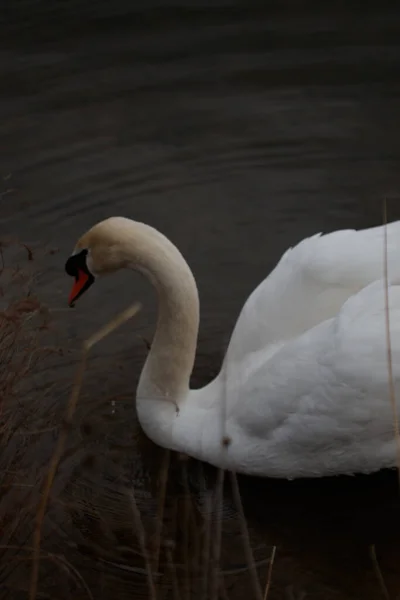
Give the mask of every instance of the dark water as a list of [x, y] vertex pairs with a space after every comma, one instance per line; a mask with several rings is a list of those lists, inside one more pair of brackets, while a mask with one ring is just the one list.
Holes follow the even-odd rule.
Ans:
[[[50, 375], [62, 388], [72, 375], [75, 359], [69, 356], [80, 341], [137, 297], [146, 307], [133, 325], [116, 332], [93, 352], [86, 389], [88, 424], [80, 443], [94, 448], [102, 466], [88, 489], [109, 519], [110, 492], [100, 488], [111, 480], [110, 447], [125, 439], [117, 451], [125, 455], [124, 477], [141, 489], [140, 509], [152, 513], [157, 499], [147, 486], [147, 463], [161, 460], [157, 450], [130, 433], [136, 426], [130, 397], [146, 351], [138, 335], [152, 336], [155, 314], [154, 295], [141, 280], [120, 275], [96, 285], [73, 312], [64, 310], [70, 283], [63, 273], [64, 262], [79, 235], [96, 221], [117, 213], [156, 225], [178, 245], [194, 271], [201, 297], [201, 326], [194, 382], [199, 385], [210, 379], [217, 370], [238, 312], [249, 293], [275, 264], [282, 252], [305, 236], [320, 231], [369, 226], [381, 223], [383, 197], [389, 198], [389, 218], [400, 218], [399, 194], [400, 186], [400, 34], [399, 13], [388, 4], [377, 3], [359, 11], [339, 4], [329, 7], [291, 2], [269, 5], [226, 2], [210, 6], [136, 3], [134, 7], [121, 1], [110, 3], [4, 3], [1, 13], [0, 71], [3, 91], [0, 98], [1, 234], [14, 235], [48, 252], [39, 252], [36, 290], [53, 313], [57, 341], [66, 351]], [[398, 569], [400, 528], [396, 474], [384, 473], [372, 477], [320, 482], [278, 482], [239, 480], [256, 560], [268, 558], [274, 545], [277, 549], [269, 598], [385, 598], [369, 548], [375, 544], [377, 557], [392, 598], [400, 597]], [[79, 546], [76, 560], [96, 598], [147, 593], [143, 574], [102, 565]], [[223, 513], [224, 539], [223, 556], [226, 570], [245, 563], [237, 532], [237, 514], [228, 485]], [[121, 565], [121, 543], [118, 536], [101, 541], [104, 531], [90, 534]], [[233, 599], [251, 591], [248, 573], [236, 574], [227, 593]], [[96, 404], [97, 396], [124, 394], [111, 419], [109, 403]], [[82, 539], [82, 519], [75, 520], [68, 533], [69, 539]], [[83, 489], [84, 475], [64, 492], [71, 497]], [[199, 486], [196, 467], [188, 466], [193, 486]], [[118, 501], [119, 474], [113, 481], [115, 507]], [[265, 581], [266, 564], [259, 569]]]

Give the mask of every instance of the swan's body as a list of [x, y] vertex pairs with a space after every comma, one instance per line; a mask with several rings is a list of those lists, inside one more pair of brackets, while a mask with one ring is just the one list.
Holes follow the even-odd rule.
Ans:
[[[257, 287], [244, 306], [233, 333], [220, 374], [209, 384], [200, 390], [189, 390], [189, 380], [195, 357], [199, 319], [199, 303], [196, 285], [189, 267], [175, 246], [159, 232], [144, 224], [114, 216], [96, 225], [79, 240], [67, 272], [76, 276], [78, 295], [82, 271], [95, 275], [125, 267], [142, 271], [157, 288], [159, 299], [159, 313], [156, 333], [139, 381], [136, 398], [138, 416], [145, 433], [160, 446], [182, 452], [220, 467], [252, 475], [290, 478], [371, 472], [396, 465], [396, 445], [388, 382], [387, 339], [385, 325], [385, 291], [383, 279], [384, 232], [382, 227], [361, 231], [342, 231], [307, 239], [286, 252], [272, 273]], [[387, 227], [388, 244], [389, 297], [394, 384], [398, 397], [400, 390], [400, 221]]]

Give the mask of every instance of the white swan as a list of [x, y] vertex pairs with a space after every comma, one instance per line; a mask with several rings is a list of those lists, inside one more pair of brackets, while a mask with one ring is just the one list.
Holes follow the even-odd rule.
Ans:
[[[93, 282], [96, 276], [113, 272], [124, 267], [142, 272], [153, 284], [158, 292], [159, 308], [157, 327], [150, 351], [141, 374], [136, 396], [137, 413], [142, 427], [148, 436], [160, 446], [185, 453], [216, 466], [251, 475], [290, 478], [371, 472], [396, 465], [396, 447], [392, 410], [388, 389], [387, 341], [385, 326], [384, 247], [383, 226], [361, 231], [340, 231], [308, 238], [286, 252], [274, 270], [249, 297], [237, 322], [219, 376], [200, 390], [189, 390], [189, 381], [195, 358], [199, 320], [199, 302], [196, 284], [191, 271], [178, 249], [161, 233], [145, 224], [120, 217], [113, 217], [97, 224], [81, 237], [66, 264], [67, 273], [76, 278], [68, 301], [71, 305]], [[390, 318], [394, 383], [398, 397], [400, 389], [400, 221], [387, 225]]]

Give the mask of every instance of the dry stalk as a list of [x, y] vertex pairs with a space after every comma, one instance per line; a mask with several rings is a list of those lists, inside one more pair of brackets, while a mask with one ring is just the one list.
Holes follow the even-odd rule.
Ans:
[[185, 600], [190, 600], [190, 586], [191, 578], [189, 556], [189, 531], [190, 509], [189, 490], [187, 472], [187, 463], [185, 459], [183, 462], [184, 488], [184, 498], [182, 522], [183, 528], [183, 533], [184, 571], [184, 576], [183, 587]]
[[377, 558], [375, 545], [370, 545], [370, 554], [374, 570], [380, 586], [383, 596], [386, 600], [390, 600], [390, 596], [383, 577]]
[[[192, 509], [190, 516], [191, 544], [191, 555], [192, 559], [191, 563], [192, 573], [192, 580], [197, 582], [201, 572], [201, 532], [200, 527], [196, 519], [197, 511]], [[191, 502], [191, 508], [193, 505]], [[192, 498], [191, 494], [189, 497]], [[188, 493], [189, 495], [189, 488]]]
[[218, 469], [217, 482], [215, 498], [215, 503], [216, 521], [214, 531], [214, 542], [211, 547], [212, 549], [212, 563], [210, 587], [210, 591], [209, 598], [212, 600], [218, 600], [219, 586], [220, 564], [222, 533], [222, 517], [221, 519], [222, 508], [224, 477], [225, 473], [223, 469]]
[[[57, 554], [49, 553], [40, 553], [39, 558], [43, 560], [48, 560], [55, 563], [58, 566], [67, 572], [85, 591], [90, 600], [95, 600], [87, 584], [82, 576], [72, 564], [64, 557]], [[1, 545], [0, 549], [13, 549], [17, 551], [18, 555], [9, 562], [16, 562], [31, 561], [31, 556], [28, 554], [24, 556], [20, 555], [22, 551], [29, 553], [34, 549], [28, 546], [20, 547], [22, 546], [5, 545]]]
[[73, 565], [62, 556], [59, 555], [47, 554], [48, 559], [56, 563], [59, 563], [61, 567], [67, 571], [68, 575], [72, 576], [75, 580], [85, 591], [87, 595], [90, 600], [95, 600], [86, 582], [82, 576]]
[[134, 522], [138, 540], [145, 563], [147, 579], [149, 588], [150, 600], [157, 600], [157, 597], [149, 555], [147, 548], [145, 531], [133, 490], [131, 490], [129, 494], [131, 501], [131, 505]]
[[273, 566], [274, 564], [276, 552], [276, 546], [273, 546], [269, 563], [268, 570], [266, 585], [265, 589], [264, 594], [263, 600], [267, 600], [271, 584]]
[[173, 594], [174, 600], [182, 600], [180, 595], [178, 582], [175, 565], [173, 559], [172, 554], [171, 547], [167, 544], [165, 548], [166, 557], [171, 576]]
[[94, 334], [83, 343], [81, 361], [77, 370], [70, 398], [68, 403], [63, 425], [53, 454], [49, 465], [37, 511], [33, 540], [33, 556], [31, 578], [29, 592], [29, 600], [36, 600], [39, 575], [39, 570], [41, 547], [42, 527], [51, 488], [53, 484], [56, 472], [63, 452], [79, 397], [85, 372], [88, 353], [92, 346], [109, 334], [122, 324], [135, 315], [140, 310], [141, 305], [136, 303], [123, 312]]
[[245, 517], [238, 484], [236, 474], [231, 471], [231, 480], [233, 496], [239, 515], [239, 521], [242, 537], [246, 558], [248, 565], [254, 594], [257, 600], [263, 600], [263, 596], [258, 576], [250, 541], [249, 534]]
[[210, 563], [211, 530], [211, 499], [208, 495], [205, 501], [204, 536], [203, 542], [202, 561], [202, 599], [207, 600], [208, 596], [208, 582]]
[[165, 505], [170, 461], [170, 450], [165, 450], [160, 472], [159, 487], [158, 502], [156, 520], [155, 543], [154, 566], [154, 571], [159, 572], [159, 565], [160, 553], [162, 530], [163, 526]]

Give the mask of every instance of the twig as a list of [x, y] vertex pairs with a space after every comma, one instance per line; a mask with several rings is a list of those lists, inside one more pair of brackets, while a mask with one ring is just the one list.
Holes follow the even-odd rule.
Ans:
[[182, 468], [184, 480], [184, 494], [182, 522], [183, 532], [184, 572], [183, 593], [185, 600], [190, 600], [190, 592], [191, 574], [189, 556], [189, 537], [190, 533], [189, 531], [190, 509], [190, 501], [187, 471], [187, 463], [184, 459]]
[[[196, 592], [192, 592], [197, 596], [199, 578], [201, 574], [201, 531], [199, 531], [199, 525], [196, 519], [197, 510], [194, 504], [192, 496], [190, 496], [191, 500], [190, 526], [191, 536], [190, 535], [191, 543], [191, 565], [192, 581], [196, 583]], [[189, 487], [188, 489], [188, 495], [189, 493]]]
[[149, 592], [151, 600], [157, 600], [156, 590], [155, 586], [148, 552], [146, 546], [146, 537], [144, 528], [134, 494], [133, 490], [130, 490], [129, 494], [131, 501], [131, 505], [137, 536], [139, 543], [143, 556], [145, 563], [148, 584], [149, 588]]
[[164, 456], [161, 468], [160, 479], [160, 489], [157, 510], [156, 520], [155, 543], [154, 569], [157, 573], [159, 569], [159, 563], [162, 531], [163, 527], [165, 502], [170, 460], [170, 450], [165, 450]]
[[249, 534], [244, 513], [243, 506], [240, 495], [239, 488], [235, 472], [231, 472], [231, 480], [233, 496], [239, 515], [239, 521], [246, 558], [248, 565], [255, 597], [259, 600], [263, 600], [263, 596], [256, 568], [253, 554], [250, 541]]
[[122, 312], [109, 322], [109, 323], [102, 327], [94, 334], [84, 342], [84, 347], [88, 350], [97, 343], [114, 331], [118, 327], [137, 314], [141, 309], [141, 303], [135, 303]]
[[[50, 553], [44, 553], [40, 554], [40, 558], [46, 560], [53, 562], [68, 572], [68, 573], [75, 582], [81, 585], [81, 586], [85, 591], [90, 600], [95, 600], [87, 584], [82, 576], [73, 565], [62, 556]], [[5, 546], [6, 549], [15, 548], [18, 552], [19, 555], [10, 562], [22, 562], [31, 560], [30, 556], [20, 556], [21, 550], [24, 549], [19, 546]]]
[[48, 558], [56, 563], [59, 562], [67, 571], [74, 578], [76, 582], [78, 582], [85, 591], [90, 600], [95, 600], [86, 582], [82, 576], [73, 565], [62, 556], [58, 555], [48, 554]]
[[376, 549], [373, 543], [370, 547], [370, 554], [374, 570], [380, 586], [383, 596], [386, 600], [390, 600], [390, 596], [383, 577], [377, 558], [376, 553]]
[[25, 248], [27, 250], [28, 256], [28, 260], [31, 261], [33, 260], [33, 252], [31, 248], [26, 244], [25, 243], [21, 243], [21, 246]]
[[218, 469], [215, 503], [216, 509], [216, 522], [214, 532], [214, 544], [212, 545], [213, 553], [212, 569], [210, 587], [211, 587], [209, 596], [210, 600], [218, 600], [219, 578], [219, 567], [221, 552], [222, 522], [221, 516], [223, 495], [224, 477], [225, 473], [223, 469]]
[[165, 548], [166, 557], [167, 559], [167, 563], [171, 573], [171, 577], [172, 585], [174, 600], [181, 600], [178, 583], [175, 566], [173, 561], [171, 547], [167, 544]]
[[263, 600], [267, 600], [271, 584], [272, 573], [276, 552], [276, 546], [273, 546], [269, 563], [268, 570], [266, 585]]
[[208, 583], [210, 563], [211, 520], [211, 499], [208, 495], [205, 500], [205, 527], [203, 544], [202, 559], [203, 566], [202, 587], [202, 599], [207, 600], [208, 596]]

